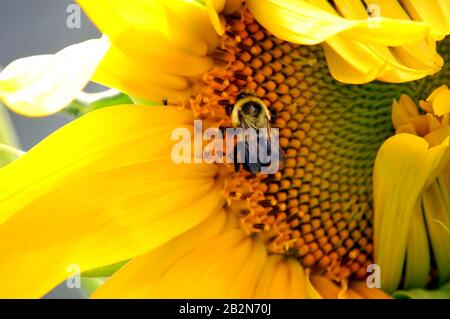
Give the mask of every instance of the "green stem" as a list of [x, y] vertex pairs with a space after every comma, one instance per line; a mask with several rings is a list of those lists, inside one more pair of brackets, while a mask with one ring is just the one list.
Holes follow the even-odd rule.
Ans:
[[5, 107], [0, 104], [0, 143], [10, 147], [3, 147], [0, 151], [0, 167], [5, 165], [17, 158], [17, 153], [10, 151], [16, 148], [20, 148], [19, 141], [9, 115]]

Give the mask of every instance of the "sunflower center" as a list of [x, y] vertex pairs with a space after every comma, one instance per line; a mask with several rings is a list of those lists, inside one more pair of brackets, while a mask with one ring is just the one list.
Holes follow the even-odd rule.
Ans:
[[320, 272], [326, 271], [335, 279], [352, 277], [363, 278], [367, 273], [367, 266], [372, 263], [372, 166], [378, 149], [384, 140], [394, 132], [390, 121], [392, 100], [402, 93], [413, 95], [409, 86], [378, 83], [363, 85], [344, 85], [336, 82], [329, 73], [321, 46], [305, 46], [286, 42], [274, 36], [257, 23], [247, 9], [226, 17], [226, 32], [214, 54], [217, 67], [202, 78], [198, 85], [199, 94], [190, 102], [196, 114], [209, 113], [220, 119], [219, 125], [230, 126], [230, 114], [238, 94], [249, 89], [267, 105], [272, 115], [271, 126], [280, 129], [280, 145], [284, 153], [285, 161], [283, 168], [274, 175], [251, 174], [242, 169], [237, 174], [229, 167], [225, 183], [225, 193], [230, 208], [239, 218], [241, 227], [249, 234], [256, 234], [264, 240], [270, 253], [294, 256], [304, 267]]

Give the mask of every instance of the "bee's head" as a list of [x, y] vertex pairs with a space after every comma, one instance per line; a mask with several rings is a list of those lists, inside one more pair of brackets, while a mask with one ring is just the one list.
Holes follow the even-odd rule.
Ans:
[[250, 100], [250, 101], [243, 103], [243, 105], [241, 107], [240, 112], [244, 113], [245, 115], [257, 117], [263, 110], [263, 106], [261, 103]]
[[267, 107], [264, 102], [260, 99], [252, 92], [246, 90], [239, 93], [236, 97], [236, 103], [234, 104], [231, 116], [232, 123], [235, 128], [241, 126], [241, 117], [245, 118], [249, 122], [254, 122], [262, 118], [266, 118], [268, 121], [271, 118], [270, 113]]

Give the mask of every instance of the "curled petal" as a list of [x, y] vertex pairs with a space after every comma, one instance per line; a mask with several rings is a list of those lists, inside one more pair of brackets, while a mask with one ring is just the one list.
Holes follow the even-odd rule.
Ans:
[[[411, 20], [403, 8], [395, 1], [376, 1], [370, 4], [381, 10], [376, 17], [370, 17], [365, 6], [362, 1], [341, 0], [333, 2], [334, 6], [325, 0], [294, 1], [288, 0], [277, 1], [273, 0], [248, 0], [248, 7], [259, 23], [279, 38], [292, 42], [309, 45], [313, 44], [324, 43], [325, 52], [330, 71], [334, 78], [345, 83], [361, 84], [377, 79], [382, 81], [395, 83], [416, 80], [439, 71], [443, 64], [443, 60], [436, 52], [435, 42], [430, 35], [430, 24], [424, 22], [420, 19]], [[435, 10], [437, 5], [430, 4]], [[449, 8], [439, 8], [447, 11]]]
[[[367, 19], [346, 19], [329, 12], [326, 1], [312, 1], [313, 5], [307, 1], [301, 0], [294, 1], [288, 0], [277, 1], [275, 0], [250, 0], [248, 3], [249, 8], [259, 22], [270, 31], [277, 36], [291, 42], [311, 45], [320, 43], [338, 34], [348, 35], [354, 40], [364, 42], [371, 44], [395, 46], [414, 42], [423, 39], [426, 35], [429, 27], [424, 23], [405, 20], [400, 20], [385, 18], [378, 19], [379, 27], [375, 28], [369, 24]], [[394, 33], [393, 30], [401, 32], [401, 35]], [[369, 14], [365, 13], [367, 18]]]

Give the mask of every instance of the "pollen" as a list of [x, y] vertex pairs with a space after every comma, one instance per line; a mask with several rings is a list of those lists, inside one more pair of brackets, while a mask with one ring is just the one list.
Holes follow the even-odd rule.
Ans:
[[[198, 95], [191, 100], [191, 106], [197, 114], [213, 114], [219, 121], [218, 125], [230, 126], [229, 116], [238, 93], [244, 90], [251, 90], [267, 105], [271, 113], [271, 126], [279, 129], [280, 137], [279, 142], [285, 158], [283, 168], [273, 175], [251, 174], [243, 169], [236, 174], [231, 167], [227, 168], [224, 192], [230, 209], [238, 217], [241, 227], [248, 233], [262, 238], [265, 242], [269, 253], [293, 256], [306, 268], [319, 272], [327, 272], [333, 279], [340, 280], [352, 277], [361, 279], [367, 275], [367, 266], [372, 263], [373, 244], [372, 205], [372, 169], [377, 150], [385, 139], [394, 133], [390, 118], [390, 105], [399, 92], [395, 90], [385, 90], [382, 84], [346, 86], [334, 80], [329, 73], [323, 51], [320, 46], [305, 46], [284, 41], [271, 34], [255, 21], [249, 12], [244, 9], [226, 17], [226, 31], [213, 55], [217, 66], [197, 83]], [[376, 97], [368, 102], [367, 95]]]

